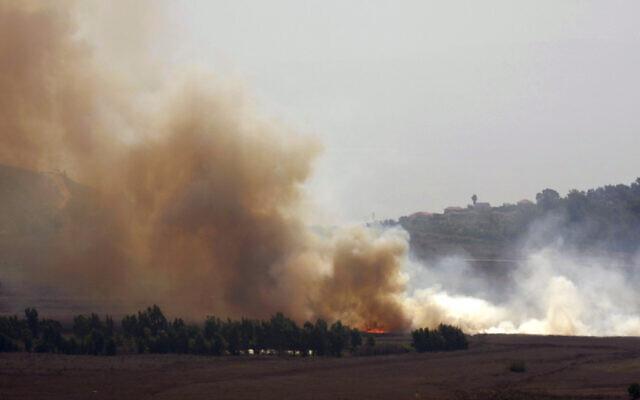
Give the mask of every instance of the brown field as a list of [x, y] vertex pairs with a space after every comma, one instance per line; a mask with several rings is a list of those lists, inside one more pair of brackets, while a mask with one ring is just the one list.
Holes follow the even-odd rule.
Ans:
[[[472, 338], [470, 350], [446, 353], [387, 355], [372, 357], [345, 357], [341, 359], [314, 359], [267, 357], [230, 357], [216, 358], [181, 355], [130, 355], [111, 357], [71, 356], [44, 354], [0, 354], [0, 400], [27, 399], [297, 399], [559, 399], [579, 398], [600, 399], [625, 399], [628, 384], [640, 380], [640, 338], [605, 338], [479, 335]], [[518, 360], [525, 361], [526, 371], [519, 374], [508, 370], [511, 363]]]

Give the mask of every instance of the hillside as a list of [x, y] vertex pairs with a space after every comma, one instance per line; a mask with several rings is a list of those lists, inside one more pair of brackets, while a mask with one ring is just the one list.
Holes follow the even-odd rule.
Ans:
[[576, 249], [613, 252], [620, 254], [632, 255], [640, 249], [640, 178], [629, 185], [612, 185], [584, 191], [572, 190], [563, 198], [555, 190], [546, 189], [536, 195], [536, 203], [525, 201], [514, 204], [505, 204], [499, 207], [491, 207], [484, 203], [464, 208], [450, 208], [441, 214], [420, 212], [394, 220], [382, 222], [386, 225], [401, 225], [410, 235], [412, 252], [421, 259], [429, 260], [451, 254], [467, 255], [472, 259], [511, 259], [517, 256], [519, 248], [523, 246], [534, 247], [560, 243], [564, 246]]

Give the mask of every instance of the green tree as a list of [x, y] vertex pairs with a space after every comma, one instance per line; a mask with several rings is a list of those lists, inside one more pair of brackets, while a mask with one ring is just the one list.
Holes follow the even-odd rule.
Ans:
[[311, 342], [311, 347], [315, 355], [322, 356], [327, 355], [329, 346], [327, 322], [321, 319], [318, 319], [315, 325], [312, 333]]
[[116, 355], [117, 349], [116, 343], [114, 338], [113, 337], [109, 337], [106, 342], [104, 351], [105, 355], [110, 356]]
[[342, 357], [342, 351], [349, 345], [349, 341], [350, 335], [348, 330], [342, 324], [340, 320], [332, 324], [329, 333], [329, 338], [330, 350], [331, 354], [337, 357]]
[[281, 313], [277, 313], [271, 318], [269, 326], [270, 327], [269, 338], [269, 346], [279, 353], [281, 353], [287, 350], [296, 350], [300, 348], [300, 333], [298, 328], [294, 321], [286, 317]]
[[226, 343], [227, 350], [230, 354], [235, 355], [239, 355], [240, 353], [241, 336], [240, 335], [240, 325], [237, 321], [233, 321], [229, 319], [222, 325], [222, 335]]
[[558, 192], [552, 189], [545, 189], [541, 193], [536, 194], [536, 201], [539, 207], [546, 211], [552, 210], [558, 208], [561, 202], [560, 196]]
[[210, 345], [203, 335], [199, 333], [195, 338], [194, 346], [193, 351], [196, 354], [204, 355], [205, 354], [209, 354], [210, 352]]
[[90, 333], [85, 340], [86, 346], [86, 351], [88, 354], [95, 355], [104, 354], [105, 340], [104, 335], [101, 330], [93, 329]]
[[359, 347], [362, 345], [362, 335], [360, 331], [358, 329], [354, 328], [355, 329], [350, 329], [349, 334], [350, 332], [350, 350], [353, 352]]
[[38, 313], [36, 309], [32, 308], [26, 308], [25, 311], [25, 318], [27, 322], [27, 325], [31, 333], [34, 338], [39, 336], [39, 326]]
[[214, 355], [219, 356], [223, 355], [226, 350], [227, 346], [227, 345], [223, 337], [223, 336], [218, 333], [215, 333], [211, 338], [211, 353]]

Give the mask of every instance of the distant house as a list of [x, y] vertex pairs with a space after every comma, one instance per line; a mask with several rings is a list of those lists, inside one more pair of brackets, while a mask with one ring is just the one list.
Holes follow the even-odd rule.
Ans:
[[409, 218], [412, 218], [429, 217], [433, 214], [432, 213], [423, 211], [419, 211], [421, 212], [417, 212], [410, 215]]
[[517, 205], [522, 206], [534, 205], [535, 204], [531, 201], [527, 199], [523, 199], [519, 201], [518, 200]]
[[491, 208], [491, 207], [490, 203], [486, 202], [476, 202], [474, 206], [474, 209], [477, 210], [490, 210]]
[[460, 212], [464, 212], [465, 210], [464, 208], [456, 206], [445, 207], [444, 212], [445, 214], [452, 213]]

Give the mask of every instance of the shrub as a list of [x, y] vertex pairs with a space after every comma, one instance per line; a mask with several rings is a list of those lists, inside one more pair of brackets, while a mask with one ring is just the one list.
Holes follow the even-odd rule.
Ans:
[[516, 360], [511, 362], [509, 366], [509, 370], [512, 372], [518, 373], [522, 373], [526, 372], [526, 365], [524, 361], [520, 360]]
[[39, 328], [38, 313], [36, 309], [32, 308], [29, 308], [25, 309], [25, 317], [27, 325], [31, 332], [33, 337], [37, 337], [39, 332]]
[[419, 352], [442, 351], [448, 351], [466, 349], [468, 348], [468, 342], [464, 333], [460, 328], [444, 324], [440, 324], [437, 329], [432, 330], [428, 328], [422, 328], [412, 331], [412, 346]]
[[634, 400], [639, 399], [640, 399], [640, 384], [636, 383], [632, 383], [627, 389], [629, 397]]
[[0, 352], [10, 352], [17, 351], [18, 347], [14, 340], [2, 333], [0, 333]]
[[24, 328], [21, 332], [21, 338], [24, 344], [24, 347], [27, 352], [31, 352], [33, 348], [33, 337], [30, 330], [26, 328]]
[[192, 351], [194, 354], [198, 354], [202, 355], [210, 353], [210, 347], [211, 347], [209, 343], [204, 337], [202, 334], [198, 334], [195, 339], [192, 343], [193, 347], [192, 346]]
[[226, 350], [227, 346], [227, 345], [224, 338], [219, 334], [214, 334], [211, 340], [211, 353], [214, 355], [218, 356], [223, 355]]
[[69, 340], [65, 341], [65, 345], [63, 351], [66, 354], [79, 354], [80, 352], [80, 347], [75, 337], [71, 337]]
[[107, 341], [105, 345], [104, 354], [108, 356], [112, 356], [116, 355], [116, 344], [115, 340], [111, 336]]
[[453, 350], [468, 349], [468, 342], [464, 333], [460, 328], [449, 325], [444, 324], [440, 324], [438, 328], [438, 332], [444, 340], [444, 350]]
[[362, 337], [361, 332], [357, 329], [351, 329], [349, 333], [350, 335], [350, 348], [351, 352], [355, 352], [362, 344]]
[[366, 339], [366, 347], [374, 347], [376, 344], [375, 337], [372, 335], [368, 335]]
[[92, 330], [90, 334], [85, 338], [85, 350], [87, 354], [96, 355], [103, 354], [105, 345], [105, 341], [104, 334], [99, 330]]

